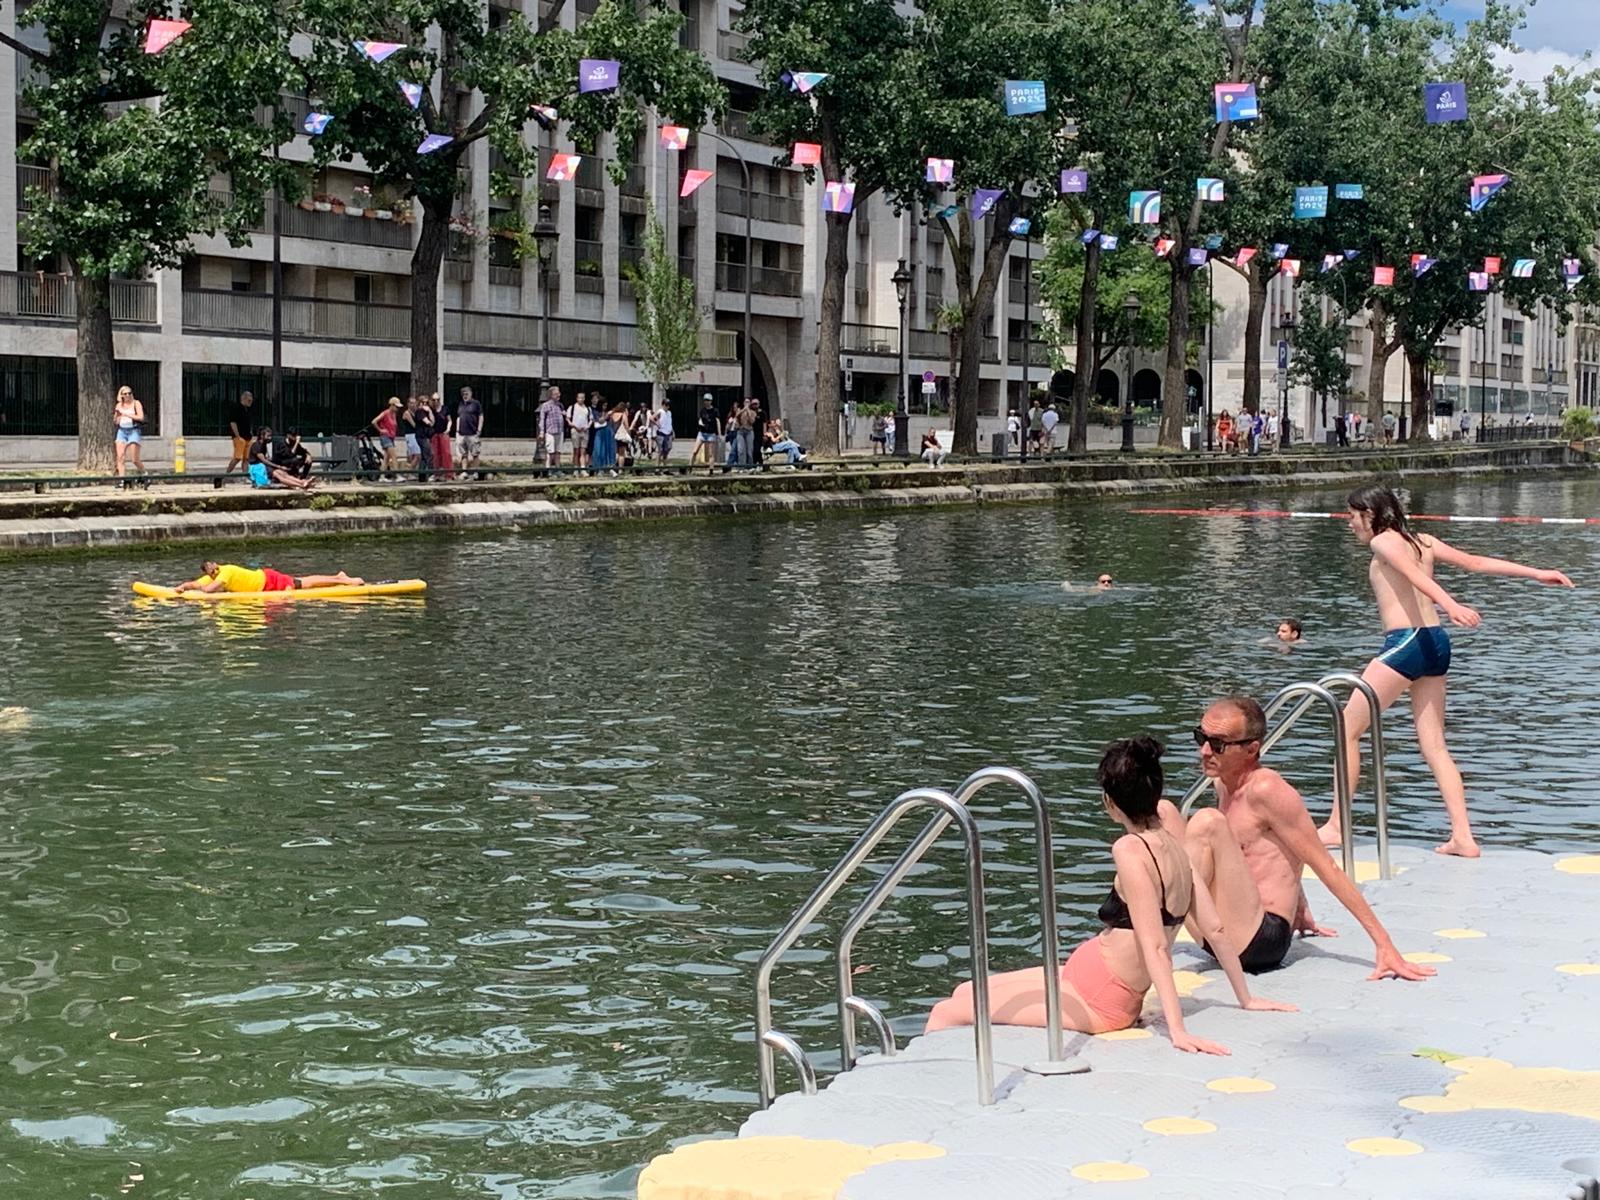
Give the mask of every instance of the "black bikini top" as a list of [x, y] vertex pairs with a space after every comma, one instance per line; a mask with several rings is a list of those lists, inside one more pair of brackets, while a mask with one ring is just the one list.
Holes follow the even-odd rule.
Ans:
[[[1131, 916], [1125, 901], [1113, 886], [1097, 914], [1107, 929], [1133, 929]], [[1138, 840], [1147, 848], [1157, 872], [1162, 904], [1160, 913], [1163, 926], [1169, 928], [1181, 925], [1188, 914], [1174, 915], [1167, 910], [1165, 886], [1158, 860], [1148, 842], [1142, 836]]]

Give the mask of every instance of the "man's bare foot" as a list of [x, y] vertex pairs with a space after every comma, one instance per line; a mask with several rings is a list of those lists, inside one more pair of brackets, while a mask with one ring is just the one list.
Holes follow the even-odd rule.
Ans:
[[1324, 847], [1335, 848], [1342, 846], [1343, 839], [1341, 830], [1331, 820], [1318, 830], [1319, 837]]
[[1471, 835], [1464, 836], [1453, 836], [1444, 843], [1435, 848], [1435, 852], [1444, 855], [1452, 855], [1467, 858], [1476, 858], [1481, 856], [1481, 849]]

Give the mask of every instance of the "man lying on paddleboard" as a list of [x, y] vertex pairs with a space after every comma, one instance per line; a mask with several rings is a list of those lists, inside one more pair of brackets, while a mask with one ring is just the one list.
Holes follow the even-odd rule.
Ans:
[[338, 586], [363, 586], [364, 579], [349, 576], [342, 571], [334, 575], [312, 575], [294, 577], [270, 568], [253, 569], [231, 564], [221, 564], [209, 560], [204, 563], [202, 578], [178, 584], [174, 590], [181, 593], [188, 591], [250, 593], [310, 589]]

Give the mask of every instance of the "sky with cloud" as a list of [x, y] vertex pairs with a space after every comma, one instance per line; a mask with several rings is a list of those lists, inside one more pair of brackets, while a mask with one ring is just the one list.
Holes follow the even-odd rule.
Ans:
[[[1531, 82], [1541, 79], [1555, 66], [1574, 66], [1586, 52], [1600, 60], [1600, 0], [1539, 0], [1529, 8], [1526, 26], [1517, 37], [1522, 51], [1511, 64], [1514, 74]], [[1445, 16], [1461, 21], [1483, 16], [1483, 0], [1448, 0], [1441, 6]]]

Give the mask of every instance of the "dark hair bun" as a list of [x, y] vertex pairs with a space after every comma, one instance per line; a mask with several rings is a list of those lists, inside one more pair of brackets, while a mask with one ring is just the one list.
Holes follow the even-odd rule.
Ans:
[[1153, 737], [1146, 735], [1139, 735], [1126, 740], [1128, 751], [1133, 758], [1144, 765], [1158, 764], [1166, 748]]
[[1097, 777], [1103, 792], [1128, 816], [1136, 820], [1148, 820], [1154, 818], [1164, 785], [1164, 776], [1160, 763], [1164, 747], [1152, 737], [1142, 736], [1116, 741], [1107, 747], [1100, 762]]

